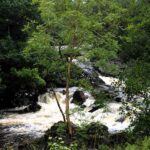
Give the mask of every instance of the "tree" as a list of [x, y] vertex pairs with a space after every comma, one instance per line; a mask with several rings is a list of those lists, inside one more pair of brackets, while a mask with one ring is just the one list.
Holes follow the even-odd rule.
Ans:
[[[59, 54], [56, 57], [57, 61], [61, 61], [65, 65], [67, 65], [66, 84], [66, 122], [68, 129], [69, 134], [72, 135], [72, 132], [70, 119], [69, 104], [70, 100], [69, 93], [70, 82], [72, 69], [71, 68], [72, 64], [72, 60], [76, 57], [79, 56], [79, 48], [84, 45], [85, 41], [88, 37], [84, 35], [88, 33], [87, 32], [88, 23], [86, 19], [86, 16], [78, 10], [76, 10], [74, 2], [70, 1], [71, 2], [67, 1], [67, 2], [63, 4], [62, 10], [58, 10], [57, 1], [53, 2], [44, 1], [40, 2], [40, 10], [44, 10], [40, 12], [43, 17], [43, 20], [46, 24], [46, 26], [42, 26], [42, 28], [45, 32], [46, 30], [50, 31], [50, 35], [44, 33], [46, 37], [47, 36], [51, 37], [52, 38], [47, 38], [47, 45], [47, 50], [52, 52], [55, 53], [57, 52], [56, 47], [64, 44], [68, 46], [63, 50], [63, 55], [59, 48]], [[33, 52], [33, 46], [31, 49], [31, 44], [29, 40], [30, 48]], [[49, 9], [50, 7], [52, 12], [48, 13]], [[50, 46], [48, 42], [52, 41]], [[79, 2], [82, 4], [83, 6], [83, 2]], [[45, 7], [45, 3], [46, 5], [47, 3], [46, 8]], [[61, 45], [59, 43], [61, 40]], [[60, 55], [60, 58], [57, 57]], [[44, 43], [46, 42], [42, 40]], [[51, 46], [51, 51], [50, 49]]]
[[112, 63], [113, 61], [117, 59], [117, 55], [120, 50], [121, 46], [119, 42], [120, 40], [119, 30], [120, 30], [122, 16], [125, 12], [125, 9], [121, 7], [117, 1], [115, 0], [109, 1], [111, 0], [105, 1], [107, 0], [88, 0], [84, 8], [87, 16], [89, 16], [89, 18], [91, 22], [90, 30], [91, 30], [93, 35], [91, 41], [90, 40], [91, 44], [92, 45], [87, 54], [89, 59], [90, 59], [94, 66], [99, 68], [103, 71], [107, 73], [114, 74], [116, 75], [118, 71], [117, 66]]
[[[119, 7], [115, 1], [109, 1], [103, 0], [102, 2], [96, 0], [88, 1], [76, 0], [78, 1], [66, 0], [49, 0], [44, 0], [42, 1], [38, 0], [34, 0], [34, 3], [38, 4], [40, 12], [41, 12], [42, 24], [38, 25], [35, 32], [33, 32], [30, 39], [28, 40], [27, 45], [25, 52], [27, 55], [32, 56], [36, 59], [38, 58], [37, 62], [43, 66], [44, 66], [44, 73], [47, 69], [47, 76], [49, 73], [49, 76], [58, 72], [62, 71], [62, 75], [65, 79], [66, 87], [66, 123], [68, 128], [68, 132], [71, 136], [72, 134], [69, 107], [70, 98], [69, 95], [69, 89], [70, 85], [73, 80], [73, 77], [75, 65], [73, 63], [73, 59], [89, 59], [93, 60], [93, 64], [98, 66], [103, 65], [109, 60], [115, 57], [119, 47], [116, 36], [117, 34], [117, 26], [114, 25], [119, 21], [120, 16], [118, 14], [122, 11]], [[107, 66], [108, 69], [108, 63]]]
[[150, 41], [149, 43], [150, 35], [149, 28], [150, 24], [150, 20], [149, 17], [150, 11], [149, 7], [150, 5], [148, 1], [142, 0], [137, 1], [135, 0], [131, 0], [133, 1], [128, 1], [126, 5], [123, 5], [123, 7], [126, 7], [126, 12], [124, 16], [124, 18], [126, 18], [124, 22], [126, 22], [123, 29], [121, 33], [122, 39], [121, 43], [122, 47], [122, 49], [120, 53], [120, 55], [124, 62], [127, 62], [131, 60], [144, 60], [148, 62], [149, 60], [150, 50]]
[[[150, 24], [150, 20], [148, 16], [150, 15], [150, 4], [148, 1], [144, 0], [135, 0], [129, 1], [127, 0], [123, 2], [121, 1], [123, 7], [126, 8], [126, 13], [124, 18], [126, 18], [122, 24], [124, 23], [123, 29], [121, 32], [122, 39], [121, 42], [122, 48], [120, 52], [120, 56], [126, 66], [121, 75], [121, 79], [123, 79], [126, 85], [125, 90], [128, 96], [128, 100], [130, 100], [135, 109], [130, 111], [134, 112], [137, 116], [136, 120], [134, 123], [136, 132], [139, 133], [144, 131], [146, 133], [144, 134], [149, 134], [149, 115], [150, 111], [149, 107], [150, 101], [149, 91], [150, 83], [150, 69], [149, 71], [150, 65], [150, 41], [149, 43], [150, 35], [150, 29], [149, 31]], [[134, 97], [139, 97], [139, 99], [138, 99]]]
[[[32, 4], [30, 0], [22, 0], [18, 1], [14, 0], [10, 1], [11, 0], [1, 0], [0, 3], [0, 14], [1, 12], [0, 21], [0, 71], [1, 85], [2, 85], [0, 89], [0, 101], [3, 105], [0, 106], [0, 108], [9, 107], [14, 107], [17, 105], [23, 105], [28, 101], [25, 94], [29, 92], [27, 88], [22, 88], [22, 82], [27, 83], [27, 82], [22, 81], [24, 80], [22, 77], [21, 81], [18, 76], [16, 76], [12, 70], [20, 71], [24, 69], [25, 68], [31, 69], [31, 73], [33, 71], [32, 68], [32, 61], [26, 61], [22, 53], [27, 38], [27, 34], [21, 30], [25, 27], [24, 26], [30, 19], [35, 20], [39, 17], [36, 6]], [[29, 96], [32, 92], [33, 94], [34, 89], [31, 90]], [[32, 102], [34, 98], [32, 100], [32, 97], [30, 103]], [[38, 71], [35, 72], [38, 73]]]

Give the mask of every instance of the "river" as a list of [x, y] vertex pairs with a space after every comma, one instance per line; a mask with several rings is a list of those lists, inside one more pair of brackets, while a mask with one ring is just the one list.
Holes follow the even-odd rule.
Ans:
[[[40, 96], [39, 97], [38, 104], [41, 106], [41, 110], [37, 112], [33, 113], [20, 114], [14, 113], [6, 113], [4, 114], [2, 119], [0, 119], [0, 146], [9, 145], [16, 145], [23, 141], [30, 139], [36, 139], [42, 137], [47, 129], [48, 129], [55, 123], [63, 119], [60, 113], [54, 96], [52, 92], [50, 91]], [[85, 91], [85, 95], [88, 97], [84, 104], [86, 107], [82, 109], [78, 106], [72, 103], [70, 103], [71, 116], [71, 121], [75, 123], [75, 124], [82, 125], [82, 123], [88, 123], [92, 121], [97, 121], [107, 126], [110, 133], [120, 132], [121, 131], [127, 129], [130, 124], [130, 119], [126, 118], [122, 121], [117, 121], [124, 117], [120, 112], [120, 109], [122, 105], [122, 103], [118, 103], [114, 101], [111, 102], [107, 104], [107, 107], [99, 109], [93, 112], [89, 112], [92, 108], [94, 104], [95, 99], [92, 97], [90, 93], [86, 92]], [[60, 103], [63, 110], [64, 112], [65, 110], [65, 96], [62, 91], [65, 89], [61, 88], [56, 88], [55, 91]], [[98, 76], [107, 84], [105, 85], [111, 86], [113, 82], [117, 82], [117, 79], [110, 77]], [[71, 88], [70, 89], [70, 97], [72, 100], [72, 96], [74, 92], [78, 89], [80, 88], [76, 87], [73, 87]], [[10, 110], [17, 110], [25, 108], [23, 106], [22, 108], [18, 108], [12, 109]]]

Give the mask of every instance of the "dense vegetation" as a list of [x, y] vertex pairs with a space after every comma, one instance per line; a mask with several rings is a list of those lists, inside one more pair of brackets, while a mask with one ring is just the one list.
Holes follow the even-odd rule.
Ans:
[[[0, 109], [32, 104], [36, 103], [38, 99], [38, 95], [44, 93], [47, 88], [62, 87], [66, 87], [66, 102], [69, 102], [69, 94], [67, 91], [70, 86], [80, 86], [92, 91], [96, 86], [80, 67], [76, 65], [72, 62], [74, 58], [86, 64], [88, 60], [92, 66], [104, 73], [120, 78], [125, 84], [124, 90], [128, 95], [128, 100], [131, 100], [136, 95], [144, 98], [142, 102], [132, 101], [135, 107], [141, 110], [141, 113], [133, 112], [137, 115], [137, 119], [133, 123], [135, 127], [131, 136], [137, 136], [142, 138], [141, 145], [128, 145], [121, 149], [137, 149], [145, 146], [147, 150], [146, 144], [149, 143], [149, 138], [143, 136], [149, 136], [150, 116], [149, 108], [150, 100], [149, 90], [150, 84], [150, 2], [147, 0], [19, 0], [1, 0], [0, 3], [0, 88]], [[64, 121], [69, 122], [69, 103], [66, 107], [66, 117]], [[108, 149], [105, 145], [99, 149]], [[124, 103], [125, 107], [126, 108], [127, 103]], [[68, 71], [67, 76], [65, 71]], [[71, 135], [71, 128], [69, 132]], [[62, 145], [57, 144], [58, 147]], [[117, 86], [121, 84], [119, 82]]]

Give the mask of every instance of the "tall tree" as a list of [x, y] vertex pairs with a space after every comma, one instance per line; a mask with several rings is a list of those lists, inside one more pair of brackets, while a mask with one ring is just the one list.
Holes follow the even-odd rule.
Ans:
[[[103, 0], [102, 2], [98, 0], [87, 1], [79, 0], [74, 1], [70, 0], [41, 0], [34, 0], [34, 2], [38, 4], [40, 12], [41, 12], [42, 24], [38, 26], [36, 31], [32, 33], [32, 37], [28, 41], [28, 45], [25, 51], [31, 56], [33, 52], [38, 53], [35, 57], [40, 54], [43, 58], [38, 62], [48, 57], [51, 58], [52, 64], [57, 68], [52, 68], [51, 65], [46, 65], [47, 69], [52, 72], [60, 72], [59, 68], [64, 68], [61, 71], [67, 72], [65, 76], [66, 88], [66, 122], [68, 129], [69, 134], [72, 135], [69, 107], [70, 100], [69, 93], [70, 82], [72, 81], [73, 70], [75, 66], [73, 63], [73, 59], [83, 59], [81, 58], [94, 60], [94, 63], [99, 66], [103, 64], [114, 57], [119, 48], [116, 36], [117, 34], [117, 27], [115, 24], [119, 22], [119, 14], [122, 10], [120, 9], [118, 5], [115, 1], [111, 1]], [[51, 56], [46, 54], [51, 53]], [[50, 62], [47, 58], [47, 63]], [[53, 53], [53, 58], [51, 57]], [[108, 69], [108, 63], [107, 66]]]

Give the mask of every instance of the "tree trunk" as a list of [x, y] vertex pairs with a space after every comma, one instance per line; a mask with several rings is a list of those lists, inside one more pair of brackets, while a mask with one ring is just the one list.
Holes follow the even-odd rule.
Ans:
[[67, 76], [66, 91], [66, 122], [69, 135], [72, 136], [72, 128], [70, 120], [69, 104], [70, 100], [69, 93], [69, 86], [71, 75], [70, 76], [71, 72], [71, 68], [72, 58], [71, 56], [69, 59], [68, 57], [68, 61]]
[[66, 121], [65, 116], [61, 107], [58, 99], [56, 93], [53, 88], [51, 85], [51, 87], [52, 91], [56, 100], [56, 102], [60, 111], [61, 114], [63, 118], [63, 120], [66, 124]]

